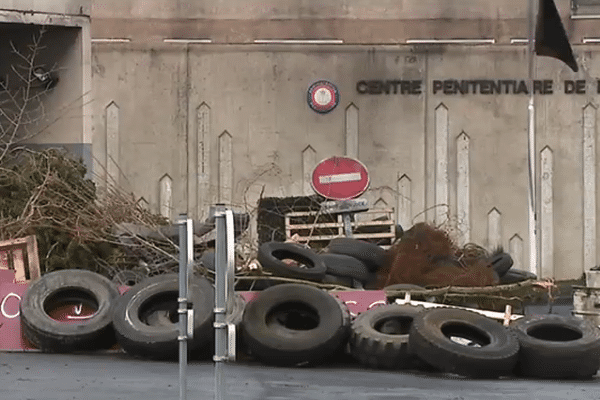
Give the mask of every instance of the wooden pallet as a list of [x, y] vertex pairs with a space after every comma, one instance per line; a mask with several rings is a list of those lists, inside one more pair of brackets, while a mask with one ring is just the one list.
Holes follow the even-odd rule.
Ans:
[[[341, 214], [325, 214], [315, 211], [308, 211], [306, 212], [293, 212], [285, 214], [285, 221], [286, 239], [298, 241], [304, 243], [329, 241], [337, 237], [345, 236], [344, 231], [344, 225]], [[389, 245], [395, 240], [396, 231], [395, 233], [396, 224], [393, 218], [394, 213], [394, 209], [376, 209], [365, 211], [360, 213], [362, 221], [352, 221], [351, 223], [353, 234], [353, 238], [362, 240], [375, 241], [384, 246]], [[383, 214], [383, 218], [368, 220], [368, 216], [379, 216]]]
[[0, 242], [0, 269], [7, 270], [13, 270], [15, 275], [15, 282], [22, 283], [39, 278], [41, 274], [38, 256], [38, 251], [36, 237], [33, 235], [22, 238], [9, 240]]

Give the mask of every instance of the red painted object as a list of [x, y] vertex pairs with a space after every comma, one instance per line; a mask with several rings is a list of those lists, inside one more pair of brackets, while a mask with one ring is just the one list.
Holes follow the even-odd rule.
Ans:
[[24, 338], [21, 333], [21, 327], [19, 315], [19, 309], [20, 301], [27, 289], [28, 283], [14, 283], [15, 278], [14, 271], [12, 271], [1, 271], [0, 280], [0, 350], [21, 351], [36, 350], [35, 347]]
[[[0, 271], [0, 351], [37, 351], [37, 349], [22, 336], [19, 314], [20, 299], [26, 294], [28, 283], [14, 283], [14, 271], [8, 271]], [[386, 304], [385, 291], [344, 291], [331, 293], [346, 304], [350, 312], [354, 316], [369, 309]], [[56, 320], [71, 324], [90, 318], [94, 311], [79, 304], [67, 304], [51, 310], [51, 316]], [[239, 292], [247, 303], [254, 300], [261, 292]], [[121, 294], [127, 291], [129, 287], [119, 287]]]
[[369, 177], [367, 169], [360, 161], [346, 157], [332, 157], [320, 162], [313, 171], [311, 183], [315, 192], [328, 199], [335, 200], [346, 200], [354, 198], [362, 194], [367, 188], [369, 184]]

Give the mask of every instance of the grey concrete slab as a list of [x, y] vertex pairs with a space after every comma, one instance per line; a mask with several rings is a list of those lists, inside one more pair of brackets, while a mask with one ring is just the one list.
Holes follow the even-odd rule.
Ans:
[[[281, 400], [285, 399], [344, 400], [402, 400], [427, 399], [438, 400], [525, 399], [531, 400], [542, 399], [600, 399], [600, 376], [588, 381], [553, 381], [506, 378], [495, 380], [474, 380], [443, 374], [412, 371], [402, 372], [367, 370], [355, 364], [340, 364], [308, 368], [286, 368], [268, 367], [252, 362], [227, 364], [225, 371], [227, 390], [225, 399]], [[177, 362], [155, 362], [134, 359], [121, 354], [85, 355], [67, 355], [32, 353], [0, 353], [0, 400], [118, 400], [179, 399]], [[212, 399], [214, 395], [214, 368], [212, 362], [193, 362], [188, 367], [188, 399]]]

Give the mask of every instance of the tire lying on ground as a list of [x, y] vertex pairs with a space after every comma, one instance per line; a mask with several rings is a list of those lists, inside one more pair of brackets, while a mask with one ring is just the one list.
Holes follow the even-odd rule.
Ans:
[[511, 326], [514, 330], [520, 343], [520, 351], [517, 369], [519, 374], [530, 377], [562, 379], [575, 378], [583, 379], [592, 377], [600, 368], [600, 330], [587, 320], [553, 314], [544, 315], [528, 316], [518, 320]]
[[[292, 278], [320, 281], [325, 275], [326, 271], [326, 267], [321, 257], [310, 249], [292, 243], [274, 242], [265, 242], [259, 248], [257, 258], [264, 269], [278, 276]], [[291, 260], [301, 264], [291, 263], [287, 263], [283, 260]]]
[[520, 282], [531, 279], [537, 279], [537, 275], [527, 271], [513, 269], [509, 269], [504, 275], [500, 276], [499, 283], [502, 284], [510, 284]]
[[324, 278], [320, 282], [324, 284], [329, 284], [342, 286], [350, 288], [352, 288], [354, 283], [353, 279], [349, 277], [338, 276], [326, 274]]
[[375, 272], [384, 265], [387, 254], [385, 250], [379, 246], [365, 241], [343, 237], [339, 237], [331, 240], [327, 247], [327, 248], [330, 253], [341, 254], [353, 257], [363, 262], [371, 272]]
[[340, 350], [345, 343], [349, 333], [350, 317], [347, 309], [340, 301], [326, 292], [308, 285], [294, 284], [282, 284], [267, 289], [260, 293], [256, 299], [246, 305], [243, 317], [242, 332], [246, 347], [253, 356], [268, 364], [289, 366], [304, 363], [318, 363], [326, 360]]
[[320, 254], [327, 269], [327, 274], [342, 277], [347, 277], [355, 279], [364, 284], [374, 281], [376, 279], [376, 275], [370, 271], [362, 261], [350, 256], [341, 254], [325, 253]]
[[[177, 309], [178, 305], [179, 284], [177, 274], [167, 274], [149, 278], [134, 286], [116, 301], [113, 316], [113, 324], [118, 342], [125, 352], [129, 354], [154, 359], [175, 359], [178, 355], [178, 342], [179, 330]], [[193, 305], [194, 317], [194, 330], [193, 339], [187, 341], [189, 351], [195, 351], [209, 344], [213, 336], [213, 326], [214, 290], [212, 284], [206, 279], [202, 277], [194, 277], [188, 289], [190, 294], [189, 298]]]
[[409, 348], [422, 360], [436, 368], [446, 372], [473, 377], [496, 377], [510, 374], [516, 365], [519, 348], [519, 344], [514, 334], [507, 328], [495, 321], [476, 313], [460, 309], [444, 308], [435, 308], [424, 312], [414, 319], [409, 335]]
[[79, 270], [63, 270], [46, 274], [30, 285], [20, 304], [21, 327], [25, 337], [44, 352], [67, 352], [93, 350], [111, 347], [115, 342], [115, 337], [111, 322], [113, 304], [119, 296], [119, 292], [115, 284], [105, 277], [91, 271]]
[[360, 314], [352, 322], [351, 333], [349, 341], [351, 355], [361, 363], [373, 368], [392, 369], [410, 368], [416, 365], [416, 357], [408, 349], [409, 331], [414, 319], [423, 312], [424, 308], [405, 305], [393, 304], [374, 308]]
[[511, 255], [499, 249], [490, 257], [490, 263], [495, 272], [497, 273], [500, 278], [506, 275], [506, 274], [510, 269], [514, 263]]

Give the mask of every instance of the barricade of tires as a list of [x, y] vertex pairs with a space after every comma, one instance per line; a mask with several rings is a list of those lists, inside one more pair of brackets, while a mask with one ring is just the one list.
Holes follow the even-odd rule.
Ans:
[[332, 239], [324, 253], [318, 254], [311, 249], [295, 243], [269, 242], [262, 244], [259, 249], [257, 258], [264, 270], [276, 276], [307, 280], [344, 286], [352, 288], [360, 288], [367, 287], [376, 281], [376, 272], [384, 265], [386, 258], [386, 251], [379, 246], [368, 242], [344, 237]]
[[[600, 367], [600, 330], [586, 320], [553, 315], [528, 316], [518, 320], [508, 327], [474, 312], [446, 307], [430, 309], [394, 304], [378, 306], [360, 314], [352, 320], [345, 305], [326, 291], [304, 284], [280, 284], [263, 290], [252, 302], [246, 304], [237, 296], [230, 321], [239, 326], [241, 351], [266, 364], [287, 366], [310, 365], [326, 363], [348, 354], [365, 367], [391, 370], [414, 369], [434, 370], [467, 377], [490, 378], [515, 375], [551, 379], [588, 379], [595, 375]], [[44, 352], [77, 352], [108, 348], [118, 343], [125, 352], [134, 356], [153, 359], [177, 359], [178, 350], [177, 299], [178, 281], [176, 273], [148, 278], [132, 287], [120, 297], [116, 286], [106, 278], [88, 271], [69, 270], [49, 273], [31, 285], [20, 305], [23, 334]], [[187, 343], [192, 354], [210, 353], [213, 340], [213, 311], [214, 291], [211, 282], [201, 276], [192, 279], [194, 318], [194, 338]], [[55, 318], [64, 307], [70, 307], [80, 304], [81, 318], [74, 321], [60, 321]]]

